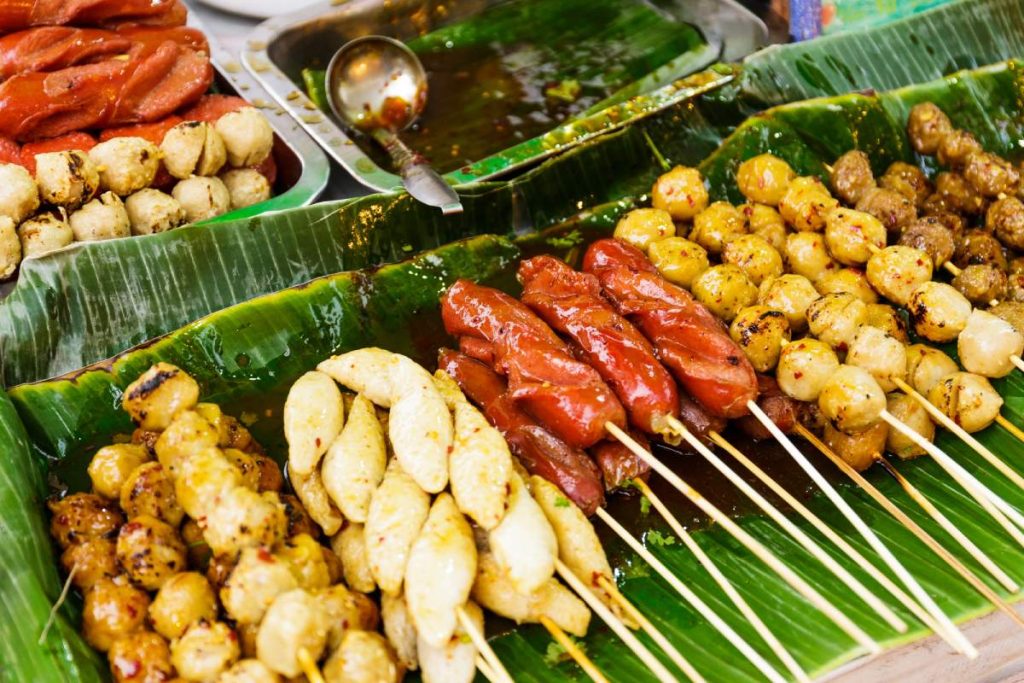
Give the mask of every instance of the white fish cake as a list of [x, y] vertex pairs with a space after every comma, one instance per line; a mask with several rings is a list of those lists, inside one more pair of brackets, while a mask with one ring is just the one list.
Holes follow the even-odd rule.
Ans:
[[328, 449], [321, 466], [321, 477], [327, 492], [346, 518], [362, 524], [366, 521], [371, 498], [383, 478], [387, 461], [387, 453], [383, 430], [376, 416], [373, 404], [361, 394], [356, 396], [349, 410], [348, 418], [341, 432]]
[[326, 661], [323, 668], [324, 679], [329, 683], [398, 683], [402, 673], [386, 640], [380, 634], [370, 631], [350, 630], [345, 633], [339, 646]]
[[332, 536], [339, 530], [344, 520], [343, 516], [333, 503], [323, 483], [319, 471], [315, 470], [306, 476], [293, 471], [289, 472], [293, 489], [305, 508], [311, 519], [320, 525], [326, 535]]
[[351, 589], [364, 593], [374, 592], [377, 586], [370, 566], [363, 524], [349, 523], [340, 532], [331, 538], [332, 549], [341, 560], [345, 582]]
[[365, 527], [366, 549], [369, 565], [375, 581], [384, 592], [394, 594], [400, 592], [411, 547], [417, 538], [430, 510], [430, 498], [404, 470], [396, 459], [392, 459], [384, 478], [371, 500]]
[[329, 628], [329, 613], [317, 597], [302, 589], [294, 589], [278, 596], [267, 611], [260, 625], [256, 641], [257, 657], [280, 675], [291, 677], [298, 676], [302, 671], [298, 658], [299, 648], [305, 648], [315, 660], [319, 659], [327, 643]]
[[585, 636], [590, 622], [591, 612], [583, 601], [555, 578], [550, 578], [532, 593], [524, 594], [517, 592], [505, 569], [499, 565], [490, 552], [480, 552], [478, 559], [478, 573], [472, 591], [472, 597], [488, 610], [519, 623], [538, 623], [542, 617], [547, 617], [564, 630], [579, 637]]
[[288, 443], [290, 472], [306, 475], [312, 472], [325, 452], [341, 431], [344, 419], [344, 405], [340, 391], [332, 378], [323, 372], [312, 371], [304, 374], [290, 388], [283, 411], [283, 428]]
[[513, 470], [512, 459], [506, 440], [486, 419], [477, 408], [468, 402], [453, 379], [439, 369], [435, 375], [435, 381], [442, 395], [454, 414], [454, 441], [449, 460], [449, 480], [451, 491], [460, 510], [486, 531], [494, 529], [506, 514]]
[[412, 622], [403, 594], [394, 595], [383, 592], [381, 599], [381, 617], [384, 633], [395, 652], [399, 663], [408, 670], [416, 670], [418, 666], [417, 641], [417, 632]]
[[554, 575], [555, 561], [559, 551], [556, 535], [544, 512], [528, 491], [525, 484], [517, 473], [510, 478], [509, 507], [500, 524], [490, 532], [488, 539], [490, 548], [499, 564], [508, 571], [510, 579], [518, 592], [529, 595]]
[[364, 395], [377, 405], [391, 408], [388, 424], [388, 433], [395, 455], [412, 478], [427, 492], [436, 493], [444, 489], [448, 481], [448, 455], [453, 439], [452, 419], [444, 400], [427, 371], [409, 358], [377, 348], [365, 348], [328, 359], [317, 367], [343, 385]]
[[[421, 676], [424, 683], [470, 683], [475, 679], [477, 650], [460, 622], [454, 636], [443, 646], [435, 647], [425, 642], [420, 643], [420, 657], [422, 672]], [[464, 608], [479, 632], [484, 632], [484, 616], [479, 606], [472, 602], [467, 602]]]
[[477, 554], [472, 530], [468, 522], [459, 510], [450, 494], [442, 492], [434, 501], [430, 513], [410, 551], [405, 576], [405, 593], [407, 605], [421, 642], [439, 648], [451, 639], [456, 630], [458, 621], [456, 612], [468, 599], [477, 571]]

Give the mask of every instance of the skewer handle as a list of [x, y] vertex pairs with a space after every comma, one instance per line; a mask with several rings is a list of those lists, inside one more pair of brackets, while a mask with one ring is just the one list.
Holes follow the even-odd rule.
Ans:
[[461, 606], [456, 609], [457, 618], [463, 629], [472, 641], [479, 654], [490, 667], [492, 674], [498, 683], [513, 683], [513, 680], [493, 650], [468, 613]]
[[579, 646], [554, 622], [548, 616], [541, 616], [540, 623], [544, 626], [555, 641], [559, 643], [572, 658], [595, 683], [610, 683], [607, 679]]

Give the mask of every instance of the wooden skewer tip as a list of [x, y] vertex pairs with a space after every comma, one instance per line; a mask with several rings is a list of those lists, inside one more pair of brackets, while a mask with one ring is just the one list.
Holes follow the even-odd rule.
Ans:
[[609, 683], [609, 681], [580, 647], [556, 623], [546, 616], [541, 616], [540, 622], [553, 638], [557, 642], [564, 648], [567, 653], [595, 683]]

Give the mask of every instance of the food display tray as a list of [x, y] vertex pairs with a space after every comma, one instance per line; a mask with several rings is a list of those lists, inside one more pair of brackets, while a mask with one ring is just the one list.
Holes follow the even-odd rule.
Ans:
[[[419, 0], [352, 0], [342, 4], [330, 0], [296, 12], [268, 20], [256, 28], [242, 51], [243, 64], [274, 98], [337, 162], [362, 184], [377, 191], [387, 191], [402, 187], [400, 177], [375, 162], [346, 132], [332, 115], [324, 111], [308, 97], [303, 82], [302, 70], [315, 64], [324, 67], [335, 50], [350, 39], [369, 34], [381, 34], [408, 41], [464, 20], [508, 0], [446, 0], [438, 3]], [[687, 24], [698, 29], [707, 47], [680, 57], [687, 60], [684, 71], [693, 74], [596, 111], [589, 110], [548, 131], [445, 173], [445, 179], [455, 185], [490, 179], [531, 164], [720, 85], [733, 79], [733, 72], [706, 68], [718, 61], [736, 61], [767, 42], [767, 30], [763, 22], [733, 0], [661, 0], [651, 5], [658, 15], [681, 25]], [[680, 68], [679, 63], [669, 63], [663, 68]]]

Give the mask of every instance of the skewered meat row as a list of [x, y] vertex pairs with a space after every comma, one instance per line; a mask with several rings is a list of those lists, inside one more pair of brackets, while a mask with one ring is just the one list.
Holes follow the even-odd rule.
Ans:
[[35, 26], [77, 24], [82, 25], [98, 25], [118, 23], [133, 23], [157, 26], [179, 26], [185, 23], [185, 9], [179, 0], [13, 0], [4, 3], [0, 15], [0, 32], [15, 31]]

